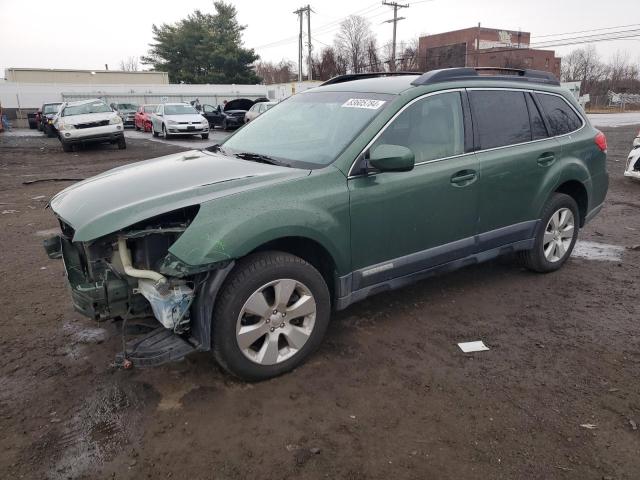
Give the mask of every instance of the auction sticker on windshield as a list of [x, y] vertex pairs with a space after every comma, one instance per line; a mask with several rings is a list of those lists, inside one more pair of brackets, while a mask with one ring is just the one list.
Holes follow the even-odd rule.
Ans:
[[384, 100], [368, 99], [361, 99], [353, 98], [346, 101], [341, 107], [352, 108], [377, 109], [381, 107], [385, 102]]

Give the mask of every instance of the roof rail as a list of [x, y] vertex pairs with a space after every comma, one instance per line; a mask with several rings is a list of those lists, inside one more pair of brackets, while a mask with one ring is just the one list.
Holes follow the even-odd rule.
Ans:
[[[411, 83], [413, 86], [425, 85], [450, 81], [475, 79], [476, 80], [496, 80], [521, 81], [559, 86], [561, 84], [554, 75], [548, 72], [537, 70], [495, 67], [464, 67], [460, 68], [450, 68], [430, 71], [423, 74]], [[498, 75], [492, 75], [488, 72], [498, 72]]]
[[359, 73], [339, 75], [328, 80], [322, 83], [320, 86], [323, 86], [341, 83], [357, 80], [371, 78], [391, 76], [416, 75], [421, 75], [421, 72], [377, 72]]

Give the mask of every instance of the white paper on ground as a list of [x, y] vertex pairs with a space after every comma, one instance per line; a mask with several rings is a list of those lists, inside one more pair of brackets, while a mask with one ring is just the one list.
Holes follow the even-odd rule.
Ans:
[[474, 341], [472, 342], [468, 342], [458, 343], [458, 345], [463, 352], [466, 353], [484, 351], [490, 350], [482, 341]]

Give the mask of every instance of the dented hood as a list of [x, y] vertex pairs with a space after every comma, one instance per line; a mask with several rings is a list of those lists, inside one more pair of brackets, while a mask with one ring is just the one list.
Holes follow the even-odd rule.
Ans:
[[146, 219], [181, 208], [200, 204], [221, 197], [307, 175], [310, 171], [253, 162], [219, 154], [194, 150], [140, 162], [117, 168], [75, 184], [62, 191], [52, 198], [50, 205], [55, 214], [74, 229], [74, 241], [89, 241], [117, 231]]

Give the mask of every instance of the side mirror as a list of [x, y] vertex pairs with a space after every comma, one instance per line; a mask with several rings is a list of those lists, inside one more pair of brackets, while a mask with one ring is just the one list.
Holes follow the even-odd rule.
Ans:
[[382, 172], [404, 172], [412, 170], [415, 164], [415, 155], [409, 148], [397, 145], [382, 144], [377, 146], [370, 151], [369, 163]]

